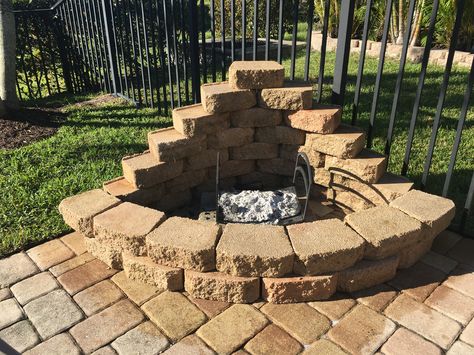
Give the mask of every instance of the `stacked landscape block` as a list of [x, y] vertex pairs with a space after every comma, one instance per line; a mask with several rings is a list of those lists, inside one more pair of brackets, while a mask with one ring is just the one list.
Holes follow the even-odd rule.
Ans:
[[[149, 151], [122, 158], [123, 176], [104, 183], [103, 190], [93, 190], [64, 200], [59, 207], [67, 224], [84, 235], [89, 251], [112, 268], [123, 269], [129, 278], [172, 291], [186, 290], [192, 297], [238, 303], [251, 303], [260, 298], [273, 303], [307, 302], [329, 298], [337, 291], [353, 292], [385, 282], [394, 277], [397, 269], [411, 266], [428, 251], [435, 237], [448, 226], [454, 216], [454, 204], [449, 200], [412, 189], [412, 183], [406, 179], [386, 172], [387, 160], [385, 156], [365, 148], [365, 134], [361, 129], [341, 123], [341, 107], [314, 104], [311, 83], [284, 81], [284, 68], [276, 62], [257, 62], [234, 62], [229, 69], [229, 82], [205, 84], [201, 87], [202, 103], [173, 110], [173, 127], [153, 131], [148, 134]], [[262, 189], [289, 186], [298, 152], [306, 152], [314, 175], [313, 190], [324, 195], [348, 214], [344, 219], [323, 219], [287, 226], [231, 224], [218, 225], [214, 222], [173, 216], [173, 211], [199, 199], [203, 192], [215, 192], [215, 177], [218, 152], [220, 159], [220, 183], [223, 188], [258, 186]]]

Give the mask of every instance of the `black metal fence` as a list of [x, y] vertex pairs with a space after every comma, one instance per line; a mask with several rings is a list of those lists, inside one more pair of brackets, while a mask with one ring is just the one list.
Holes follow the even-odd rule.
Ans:
[[[330, 13], [330, 0], [324, 0], [324, 13], [316, 19], [323, 36], [320, 51], [312, 53], [311, 44], [316, 15], [314, 1], [294, 0], [61, 0], [49, 10], [16, 11], [18, 38], [18, 90], [20, 98], [34, 98], [66, 91], [103, 90], [130, 100], [136, 104], [157, 108], [160, 113], [167, 113], [172, 108], [200, 101], [200, 84], [208, 81], [225, 80], [228, 67], [233, 60], [264, 60], [289, 61], [289, 79], [294, 81], [297, 65], [302, 65], [303, 80], [317, 77], [315, 101], [324, 102], [324, 96], [349, 110], [353, 125], [359, 124], [361, 109], [361, 89], [364, 84], [366, 52], [371, 24], [371, 13], [375, 0], [367, 0], [366, 11], [361, 35], [359, 60], [352, 104], [345, 94], [347, 86], [351, 36], [356, 0], [342, 0], [340, 6], [337, 47], [334, 73], [326, 73], [326, 44]], [[426, 189], [449, 84], [465, 0], [458, 0], [456, 17], [428, 145], [428, 149], [419, 183], [421, 189]], [[408, 131], [404, 157], [400, 173], [407, 176], [414, 148], [413, 146], [440, 0], [434, 0]], [[373, 147], [376, 128], [381, 124], [379, 99], [385, 78], [384, 68], [394, 0], [386, 0], [385, 18], [381, 36], [381, 45], [370, 108], [367, 147]], [[389, 157], [392, 151], [408, 52], [412, 22], [408, 20], [384, 142], [384, 151]], [[474, 60], [466, 81], [465, 93], [457, 123], [455, 136], [441, 194], [447, 196], [450, 189], [459, 148], [472, 100], [471, 96], [474, 79]], [[456, 222], [455, 229], [474, 235], [471, 209], [474, 192], [474, 172], [465, 189], [465, 200], [461, 216]], [[298, 29], [303, 23], [307, 29], [299, 51]], [[410, 0], [407, 18], [414, 19], [416, 0]], [[323, 95], [328, 81], [332, 77], [331, 95]], [[310, 73], [312, 60], [317, 60], [317, 73]], [[467, 159], [474, 159], [474, 153]]]

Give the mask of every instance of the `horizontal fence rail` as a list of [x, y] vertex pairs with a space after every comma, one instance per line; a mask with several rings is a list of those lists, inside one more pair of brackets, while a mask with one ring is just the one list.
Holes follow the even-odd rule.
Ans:
[[[426, 154], [414, 180], [421, 189], [449, 197], [453, 187], [462, 198], [456, 201], [460, 212], [453, 228], [466, 234], [474, 235], [474, 220], [471, 209], [474, 191], [474, 175], [473, 171], [464, 172], [461, 187], [456, 179], [456, 166], [464, 132], [472, 123], [472, 94], [474, 78], [474, 60], [465, 79], [465, 93], [458, 106], [459, 114], [454, 132], [451, 153], [445, 168], [441, 188], [431, 186], [433, 158], [438, 147], [438, 132], [442, 128], [447, 96], [449, 92], [456, 43], [466, 4], [465, 0], [457, 1], [452, 31], [451, 41], [444, 71], [437, 94], [437, 104], [431, 105], [434, 115], [426, 147], [418, 147], [414, 142], [421, 128], [426, 129], [420, 118], [427, 93], [427, 79], [430, 74], [429, 60], [439, 13], [440, 0], [433, 0], [419, 72], [416, 73], [417, 84], [409, 107], [402, 107], [403, 97], [407, 95], [405, 84], [410, 38], [420, 0], [409, 0], [403, 42], [397, 74], [390, 78], [386, 74], [387, 50], [392, 28], [394, 0], [385, 0], [377, 15], [383, 19], [383, 26], [374, 31], [376, 1], [343, 0], [338, 10], [339, 22], [337, 29], [338, 41], [333, 72], [328, 72], [327, 40], [330, 33], [335, 33], [331, 17], [335, 14], [334, 1], [274, 0], [61, 0], [50, 9], [16, 11], [18, 44], [17, 53], [17, 86], [20, 99], [33, 99], [64, 92], [101, 91], [112, 93], [141, 106], [155, 107], [160, 114], [168, 114], [172, 108], [200, 102], [200, 84], [225, 80], [228, 67], [235, 60], [273, 60], [286, 64], [289, 79], [309, 81], [315, 85], [315, 102], [332, 103], [344, 106], [346, 120], [353, 125], [360, 125], [367, 130], [367, 146], [385, 153], [393, 164], [392, 172], [413, 178], [414, 157]], [[369, 40], [375, 31], [379, 35], [380, 49], [375, 75], [368, 76], [366, 65]], [[351, 39], [360, 38], [356, 75], [349, 75]], [[354, 29], [355, 8], [365, 5], [361, 29]], [[316, 51], [311, 50], [315, 28], [321, 32], [322, 40]], [[405, 127], [401, 123], [400, 112], [409, 110], [410, 114]], [[401, 129], [407, 137], [403, 143], [396, 139]], [[388, 109], [381, 107], [382, 98], [391, 105]], [[387, 92], [387, 81], [394, 86]], [[369, 96], [362, 90], [370, 86]], [[474, 154], [466, 158], [474, 160]]]

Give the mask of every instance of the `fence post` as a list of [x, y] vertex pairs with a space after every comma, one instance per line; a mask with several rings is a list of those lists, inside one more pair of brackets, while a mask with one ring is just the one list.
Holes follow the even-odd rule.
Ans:
[[200, 73], [199, 50], [198, 32], [197, 15], [197, 5], [196, 0], [190, 0], [189, 3], [190, 32], [189, 36], [190, 44], [191, 75], [192, 83], [192, 95], [194, 103], [197, 103], [201, 101], [200, 92]]
[[113, 34], [112, 21], [114, 21], [113, 17], [112, 8], [107, 5], [108, 0], [102, 0], [102, 5], [104, 22], [105, 32], [107, 44], [107, 51], [109, 59], [112, 82], [113, 93], [118, 94], [117, 86], [117, 82], [119, 81], [118, 75], [117, 64], [117, 58], [115, 58], [115, 43], [113, 40]]
[[343, 106], [347, 80], [348, 63], [350, 52], [350, 46], [355, 6], [355, 0], [342, 0], [341, 4], [339, 25], [338, 32], [338, 40], [336, 54], [336, 59], [334, 75], [334, 79], [332, 93], [332, 103]]

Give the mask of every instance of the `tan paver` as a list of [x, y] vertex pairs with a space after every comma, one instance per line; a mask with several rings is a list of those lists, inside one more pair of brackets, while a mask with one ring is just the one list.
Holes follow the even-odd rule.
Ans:
[[200, 328], [196, 333], [203, 340], [215, 351], [219, 354], [228, 354], [232, 353], [257, 334], [262, 329], [267, 325], [268, 321], [265, 316], [253, 307], [249, 305], [238, 304], [231, 307], [211, 320]]
[[29, 350], [24, 353], [26, 355], [42, 355], [46, 354], [51, 355], [58, 354], [62, 352], [63, 354], [80, 355], [81, 353], [80, 349], [77, 347], [71, 338], [67, 333], [61, 333], [40, 344]]
[[74, 255], [73, 251], [70, 249], [63, 243], [59, 239], [55, 239], [28, 250], [27, 253], [30, 258], [35, 262], [42, 271], [50, 268], [50, 267], [58, 264], [73, 257]]
[[443, 281], [445, 277], [444, 273], [421, 262], [419, 262], [410, 268], [403, 270], [399, 270], [395, 278], [389, 282], [390, 285], [407, 294], [419, 302], [423, 302], [439, 284]]
[[441, 285], [435, 289], [431, 295], [426, 299], [425, 304], [436, 310], [465, 325], [474, 317], [474, 299], [466, 296], [446, 286]]
[[337, 282], [337, 275], [315, 276], [294, 277], [280, 278], [262, 278], [262, 298], [273, 303], [286, 303], [307, 302], [327, 299], [336, 292]]
[[24, 253], [18, 253], [8, 257], [0, 260], [0, 288], [7, 287], [28, 277], [39, 272], [37, 267], [28, 256]]
[[92, 355], [116, 355], [116, 353], [114, 349], [110, 346], [105, 346], [93, 352]]
[[310, 344], [315, 341], [330, 328], [330, 320], [318, 312], [313, 308], [304, 303], [284, 304], [280, 304], [280, 305], [268, 303], [261, 308], [261, 311], [267, 315], [275, 324], [279, 326], [304, 345]]
[[238, 160], [268, 159], [278, 158], [279, 152], [279, 148], [278, 144], [262, 143], [251, 143], [243, 146], [230, 148], [230, 155], [231, 159]]
[[464, 238], [458, 242], [447, 254], [447, 256], [457, 261], [474, 267], [474, 240], [465, 238]]
[[328, 155], [343, 158], [353, 158], [362, 151], [365, 145], [365, 134], [362, 129], [352, 126], [342, 124], [331, 134], [319, 134], [315, 133], [306, 135], [306, 142], [308, 146], [315, 150]]
[[221, 313], [233, 304], [226, 302], [201, 299], [190, 297], [188, 298], [201, 310], [205, 313], [208, 318], [212, 318]]
[[61, 241], [70, 249], [77, 255], [80, 255], [88, 251], [85, 245], [84, 240], [85, 237], [79, 232], [72, 232], [60, 238]]
[[39, 274], [35, 275], [16, 284], [11, 287], [11, 290], [15, 297], [21, 305], [25, 305], [32, 300], [49, 292], [59, 287], [54, 277], [48, 272], [44, 272]]
[[379, 206], [363, 211], [357, 212], [350, 214], [345, 217], [345, 222], [367, 241], [365, 253], [365, 257], [371, 259], [382, 259], [396, 254], [402, 249], [416, 243], [426, 236], [422, 228], [422, 224], [415, 219], [408, 216], [399, 210], [386, 206]]
[[255, 141], [257, 142], [275, 144], [282, 144], [301, 145], [305, 144], [305, 132], [297, 129], [285, 126], [276, 126], [272, 127], [263, 127], [255, 129]]
[[[58, 207], [61, 214], [66, 224], [75, 230], [80, 232], [87, 237], [93, 237], [92, 221], [94, 216], [120, 204], [120, 200], [108, 194], [100, 189], [96, 189], [63, 199]], [[57, 258], [57, 257], [53, 251], [49, 257]], [[47, 263], [43, 265], [49, 267], [56, 264]], [[53, 246], [58, 245], [56, 242]], [[47, 246], [45, 252], [48, 248]]]
[[13, 297], [13, 296], [9, 288], [2, 288], [4, 289], [0, 289], [0, 301], [4, 301], [5, 300]]
[[320, 339], [305, 349], [305, 351], [301, 354], [308, 355], [346, 355], [348, 354], [337, 345], [327, 339]]
[[140, 306], [141, 305], [155, 296], [161, 292], [157, 287], [153, 286], [130, 279], [126, 275], [126, 274], [123, 270], [122, 272], [115, 274], [111, 279], [127, 296], [131, 301]]
[[261, 90], [258, 95], [258, 103], [260, 107], [265, 108], [283, 110], [293, 110], [310, 109], [312, 106], [312, 91], [313, 89], [310, 83], [304, 82], [294, 82], [286, 81], [283, 87], [279, 88], [266, 88]]
[[437, 253], [432, 251], [429, 251], [428, 253], [424, 255], [422, 259], [421, 259], [424, 263], [429, 265], [440, 270], [446, 274], [448, 274], [455, 269], [458, 264], [456, 261], [443, 255]]
[[24, 308], [25, 313], [36, 329], [43, 340], [51, 337], [69, 328], [83, 319], [82, 313], [78, 307], [64, 290], [56, 290], [47, 294], [28, 303]]
[[463, 331], [460, 337], [460, 340], [472, 346], [474, 346], [474, 318], [466, 327]]
[[210, 114], [204, 110], [202, 103], [193, 105], [177, 108], [173, 110], [172, 114], [173, 122], [173, 126], [175, 130], [187, 137], [192, 137], [198, 135], [202, 135], [213, 134], [230, 127], [230, 118], [228, 113]]
[[8, 299], [0, 302], [0, 314], [2, 315], [0, 318], [0, 329], [5, 328], [19, 321], [24, 318], [22, 310], [15, 299]]
[[382, 315], [363, 305], [358, 305], [351, 311], [328, 332], [329, 338], [351, 354], [373, 353], [384, 343], [395, 330], [396, 326], [392, 321]]
[[469, 266], [460, 265], [451, 273], [443, 284], [462, 293], [467, 296], [472, 297], [474, 294], [474, 268]]
[[31, 325], [26, 319], [13, 325], [7, 328], [0, 331], [0, 339], [10, 347], [19, 353], [21, 353], [33, 347], [41, 341]]
[[399, 260], [398, 256], [393, 256], [384, 259], [372, 261], [373, 260], [363, 260], [359, 262], [352, 267], [340, 272], [338, 276], [338, 290], [346, 292], [354, 292], [377, 285], [390, 280], [395, 277]]
[[453, 345], [449, 350], [446, 355], [461, 355], [470, 354], [474, 353], [474, 347], [471, 347], [471, 346], [460, 341], [456, 341]]
[[145, 322], [132, 329], [112, 342], [111, 346], [120, 354], [153, 354], [160, 353], [168, 347], [169, 343], [167, 339], [156, 327], [152, 322]]
[[395, 299], [387, 308], [384, 312], [387, 316], [403, 326], [419, 334], [438, 345], [443, 349], [447, 349], [457, 336], [461, 329], [460, 325], [453, 320], [404, 294], [402, 294]]
[[348, 159], [331, 156], [326, 157], [325, 164], [325, 169], [327, 170], [336, 172], [340, 174], [347, 175], [350, 177], [354, 176], [368, 183], [376, 183], [384, 175], [387, 164], [387, 160], [386, 156], [365, 148], [356, 157]]
[[115, 243], [112, 243], [106, 240], [100, 240], [97, 238], [86, 238], [85, 242], [88, 252], [96, 258], [104, 263], [110, 268], [118, 270], [123, 268], [122, 255], [122, 246]]
[[413, 354], [436, 355], [441, 355], [442, 353], [441, 349], [432, 343], [424, 339], [420, 336], [404, 328], [399, 328], [388, 340], [382, 347], [381, 350], [385, 355], [400, 355]]
[[341, 123], [342, 110], [339, 106], [320, 105], [310, 110], [301, 110], [288, 116], [289, 126], [308, 132], [323, 134], [330, 134], [334, 132]]
[[291, 271], [294, 257], [293, 250], [283, 227], [279, 226], [261, 225], [227, 224], [223, 232], [216, 250], [216, 266], [218, 271], [237, 276], [245, 276], [250, 277], [254, 276], [275, 277], [285, 275]]
[[115, 274], [118, 271], [108, 268], [106, 264], [99, 260], [93, 260], [63, 274], [57, 279], [69, 294], [73, 295], [98, 282], [108, 278]]
[[449, 199], [427, 193], [417, 190], [412, 190], [399, 198], [391, 202], [390, 206], [397, 208], [409, 215], [417, 219], [431, 228], [431, 234], [434, 238], [442, 231], [448, 227], [455, 215], [455, 204]]
[[183, 170], [183, 161], [181, 160], [162, 162], [157, 161], [149, 151], [144, 153], [122, 158], [121, 162], [124, 178], [136, 188], [149, 188], [179, 176]]
[[247, 128], [260, 127], [275, 126], [281, 123], [282, 119], [282, 115], [281, 111], [277, 110], [272, 110], [255, 107], [249, 109], [231, 112], [230, 114], [232, 127], [236, 127]]
[[338, 320], [344, 316], [351, 309], [356, 305], [356, 302], [346, 294], [341, 294], [337, 293], [334, 296], [327, 300], [314, 302], [310, 302], [309, 305], [316, 309], [317, 311], [326, 316], [332, 321]]
[[123, 264], [126, 275], [131, 279], [144, 283], [149, 284], [163, 290], [168, 290], [175, 291], [183, 289], [184, 277], [182, 268], [174, 268], [154, 263], [149, 257], [137, 257], [124, 253], [123, 256]]
[[192, 333], [206, 321], [206, 315], [188, 299], [180, 293], [175, 293], [166, 291], [144, 304], [142, 309], [152, 322], [156, 324], [168, 338], [175, 342]]
[[256, 277], [245, 277], [231, 276], [227, 274], [216, 272], [211, 272], [203, 273], [190, 270], [185, 270], [185, 289], [192, 297], [199, 298], [210, 299], [218, 301], [236, 303], [251, 303], [258, 299], [260, 295], [260, 279]]
[[397, 291], [390, 287], [384, 284], [380, 284], [373, 287], [356, 292], [352, 295], [357, 299], [357, 301], [378, 312], [383, 311], [386, 307], [397, 295]]
[[253, 128], [232, 128], [222, 131], [215, 135], [210, 135], [208, 138], [208, 147], [212, 149], [225, 149], [225, 148], [241, 146], [243, 145], [252, 143], [254, 139], [254, 135], [255, 131]]
[[229, 68], [229, 83], [231, 87], [241, 89], [258, 89], [278, 87], [283, 86], [284, 80], [284, 67], [280, 64], [274, 61], [234, 61]]
[[184, 158], [192, 156], [206, 149], [206, 135], [196, 135], [192, 137], [186, 137], [175, 129], [171, 127], [153, 131], [148, 133], [148, 141], [150, 152], [154, 159], [160, 162], [170, 162], [177, 161]]
[[219, 83], [210, 83], [201, 85], [201, 99], [204, 110], [210, 113], [217, 113], [242, 110], [255, 106], [257, 101], [255, 93], [253, 90], [245, 89], [238, 89], [232, 88], [228, 82], [223, 82]]
[[252, 354], [270, 354], [279, 355], [277, 354], [285, 355], [298, 354], [303, 348], [300, 343], [280, 328], [273, 324], [270, 324], [248, 342], [245, 346], [245, 350]]
[[213, 355], [215, 354], [198, 336], [194, 335], [189, 335], [178, 342], [163, 353], [165, 355], [181, 355], [185, 354], [194, 355]]
[[93, 224], [95, 238], [101, 242], [115, 246], [119, 249], [130, 253], [137, 256], [146, 254], [145, 236], [160, 225], [166, 218], [165, 213], [153, 209], [126, 202], [94, 217]]
[[49, 270], [55, 277], [58, 277], [63, 274], [78, 267], [91, 261], [94, 260], [94, 256], [91, 254], [86, 252], [86, 253], [79, 255], [53, 267]]
[[445, 230], [439, 234], [434, 240], [432, 250], [442, 255], [446, 255], [448, 251], [452, 249], [462, 238], [459, 234], [452, 232], [448, 230]]
[[109, 280], [105, 280], [94, 285], [80, 292], [73, 297], [74, 301], [78, 304], [87, 316], [91, 316], [91, 315], [108, 307], [123, 297], [123, 295], [119, 288], [113, 283]]
[[146, 237], [146, 241], [148, 248], [148, 255], [156, 263], [173, 267], [178, 267], [200, 271], [208, 271], [215, 268], [215, 247], [220, 234], [221, 227], [211, 222], [198, 221], [179, 217], [171, 217]]
[[110, 307], [96, 314], [73, 327], [70, 332], [74, 339], [85, 353], [90, 353], [100, 348], [109, 343], [116, 338], [141, 323], [144, 319], [143, 315], [129, 300], [122, 300]]
[[365, 241], [360, 236], [338, 219], [328, 219], [314, 222], [291, 225], [287, 227], [290, 240], [296, 255], [294, 266], [294, 271], [299, 274], [304, 275], [315, 275], [340, 271], [345, 269], [353, 265], [363, 257], [365, 248]]

